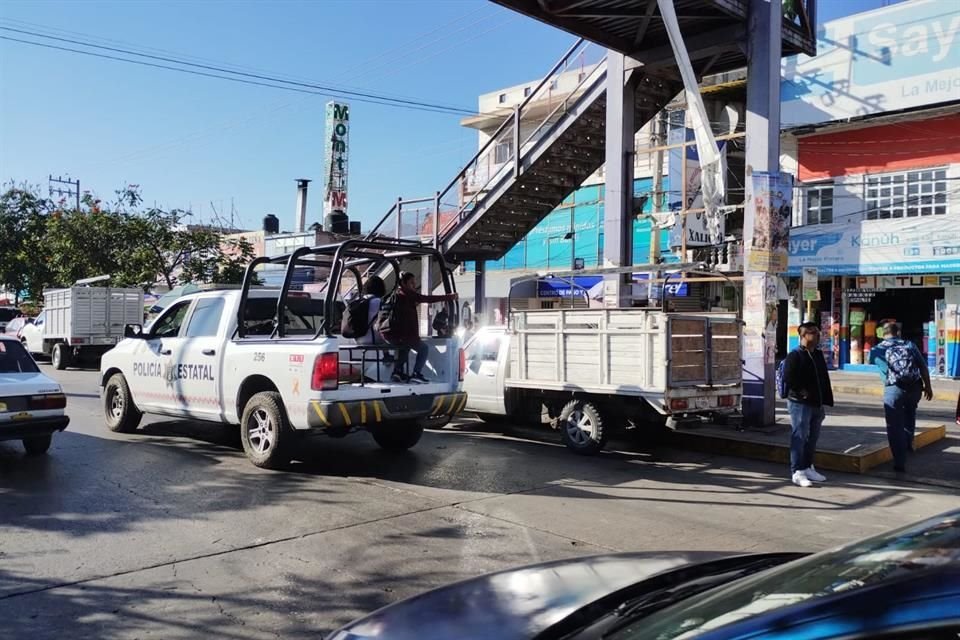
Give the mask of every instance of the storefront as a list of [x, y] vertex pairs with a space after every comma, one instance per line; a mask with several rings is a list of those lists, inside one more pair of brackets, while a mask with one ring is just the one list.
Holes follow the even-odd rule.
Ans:
[[[809, 318], [821, 324], [828, 358], [833, 366], [849, 370], [875, 370], [869, 363], [869, 351], [878, 341], [877, 329], [884, 320], [893, 320], [902, 324], [904, 337], [914, 342], [927, 357], [931, 372], [937, 375], [960, 377], [960, 225], [953, 217], [939, 217], [872, 220], [811, 226], [794, 229], [791, 235], [789, 336], [788, 348], [797, 342], [795, 326]], [[802, 299], [799, 275], [803, 267], [816, 267], [819, 274], [818, 301], [810, 303], [810, 316]]]

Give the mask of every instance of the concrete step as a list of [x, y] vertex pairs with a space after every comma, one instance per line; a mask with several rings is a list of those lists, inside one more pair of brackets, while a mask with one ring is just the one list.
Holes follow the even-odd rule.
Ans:
[[[878, 417], [832, 416], [828, 414], [819, 439], [814, 464], [818, 469], [855, 473], [863, 473], [892, 460], [892, 453], [887, 443], [884, 421]], [[741, 427], [714, 425], [700, 425], [673, 432], [669, 437], [671, 444], [679, 447], [721, 455], [728, 455], [789, 464], [790, 422], [782, 417], [775, 424], [759, 429], [746, 429]], [[914, 442], [915, 451], [944, 439], [946, 435], [946, 425], [935, 421], [918, 421]]]

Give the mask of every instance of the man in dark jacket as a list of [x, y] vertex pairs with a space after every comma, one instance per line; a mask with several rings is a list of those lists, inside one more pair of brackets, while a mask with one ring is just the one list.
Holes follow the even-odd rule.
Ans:
[[817, 472], [813, 464], [814, 455], [822, 423], [825, 417], [824, 406], [833, 406], [834, 398], [824, 357], [819, 349], [820, 331], [815, 322], [805, 322], [798, 327], [801, 345], [788, 354], [784, 368], [784, 383], [787, 390], [788, 406], [791, 422], [790, 463], [793, 484], [803, 487], [809, 487], [813, 481], [822, 482], [827, 479]]
[[400, 283], [396, 296], [393, 309], [389, 316], [389, 322], [386, 326], [381, 322], [380, 329], [385, 340], [390, 344], [399, 346], [395, 367], [392, 376], [393, 382], [404, 382], [407, 378], [403, 375], [402, 366], [408, 361], [410, 349], [416, 351], [415, 366], [408, 379], [417, 382], [427, 382], [422, 370], [428, 359], [428, 347], [419, 336], [419, 326], [418, 305], [424, 303], [444, 302], [458, 299], [457, 293], [435, 296], [420, 294], [416, 289], [415, 276], [407, 271], [400, 274]]

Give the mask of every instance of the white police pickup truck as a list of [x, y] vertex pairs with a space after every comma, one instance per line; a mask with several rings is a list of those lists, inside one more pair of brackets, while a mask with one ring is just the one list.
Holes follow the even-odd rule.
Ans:
[[[285, 465], [297, 449], [298, 438], [315, 435], [342, 437], [357, 430], [368, 430], [381, 447], [391, 450], [405, 450], [419, 442], [424, 426], [442, 426], [467, 403], [460, 389], [463, 361], [457, 338], [425, 338], [430, 353], [424, 383], [390, 381], [392, 349], [382, 344], [361, 346], [339, 334], [345, 294], [355, 291], [374, 273], [386, 281], [389, 297], [401, 271], [422, 268], [424, 273], [440, 273], [445, 291], [453, 293], [453, 279], [441, 255], [431, 248], [388, 242], [350, 240], [338, 244], [300, 249], [287, 256], [255, 259], [248, 268], [241, 290], [214, 291], [184, 296], [168, 307], [149, 327], [128, 326], [125, 339], [101, 358], [101, 390], [106, 426], [113, 432], [129, 432], [137, 428], [143, 413], [240, 425], [243, 448], [249, 459], [258, 467], [275, 468]], [[283, 274], [283, 286], [271, 289], [258, 286], [267, 276]]]

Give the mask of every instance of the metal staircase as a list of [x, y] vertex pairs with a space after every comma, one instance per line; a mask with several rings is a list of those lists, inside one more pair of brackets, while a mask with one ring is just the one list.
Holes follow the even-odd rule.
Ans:
[[[436, 243], [450, 263], [500, 258], [604, 163], [607, 64], [602, 49], [581, 39], [564, 54], [526, 99], [504, 118], [503, 122], [466, 166], [433, 198], [397, 202], [367, 237], [386, 236]], [[623, 80], [638, 83], [634, 122], [638, 130], [658, 113], [682, 88], [679, 80], [659, 78], [635, 69]], [[599, 58], [593, 63], [589, 62], [591, 54]]]

